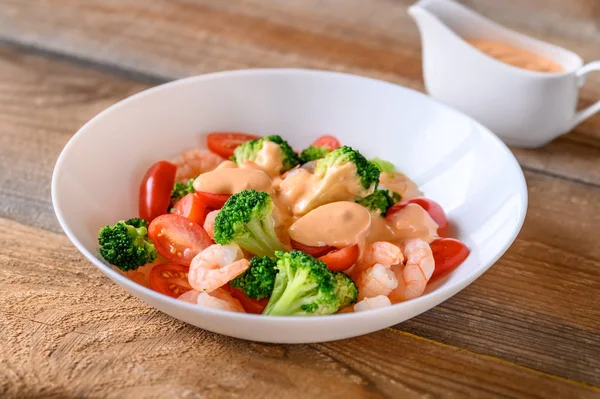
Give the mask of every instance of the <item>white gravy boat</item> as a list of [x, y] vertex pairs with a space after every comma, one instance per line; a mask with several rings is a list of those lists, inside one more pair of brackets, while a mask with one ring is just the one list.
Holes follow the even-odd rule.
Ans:
[[[524, 147], [539, 147], [570, 130], [585, 119], [600, 111], [600, 101], [581, 111], [576, 110], [579, 89], [590, 71], [600, 70], [600, 60], [583, 66], [582, 58], [570, 51], [526, 36], [503, 27], [459, 4], [448, 0], [422, 0], [409, 8], [408, 12], [418, 25], [422, 40], [424, 83], [430, 95], [466, 113], [485, 125], [509, 145]], [[526, 50], [553, 61], [563, 66], [565, 73], [547, 73], [530, 71], [508, 65], [485, 54], [466, 42], [463, 38], [483, 39], [501, 42]]]

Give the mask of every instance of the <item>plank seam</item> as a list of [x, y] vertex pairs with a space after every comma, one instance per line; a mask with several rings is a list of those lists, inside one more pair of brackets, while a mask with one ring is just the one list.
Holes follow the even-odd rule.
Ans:
[[451, 345], [407, 332], [390, 327], [385, 329], [399, 335], [402, 335], [443, 347], [459, 351], [471, 355], [503, 364], [527, 371], [532, 372], [545, 377], [572, 384], [589, 389], [596, 392], [600, 392], [600, 387], [589, 384], [583, 381], [575, 380], [549, 373], [529, 367], [518, 364], [505, 359], [472, 351], [468, 349]]

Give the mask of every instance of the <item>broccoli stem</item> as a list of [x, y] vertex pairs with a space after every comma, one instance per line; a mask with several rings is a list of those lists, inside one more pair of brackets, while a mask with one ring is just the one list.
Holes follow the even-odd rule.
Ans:
[[273, 257], [275, 251], [285, 251], [286, 249], [279, 240], [275, 233], [275, 229], [272, 217], [269, 216], [261, 220], [253, 220], [248, 223], [247, 226], [252, 235], [252, 239], [242, 238], [238, 238], [237, 240], [240, 246], [252, 253], [258, 256], [266, 256]]
[[315, 289], [318, 284], [306, 284], [307, 277], [289, 276], [289, 283], [283, 288], [282, 292], [279, 292], [279, 297], [271, 301], [263, 313], [265, 314], [277, 316], [304, 313], [306, 312], [302, 308], [303, 305], [311, 304], [316, 299], [312, 296], [305, 296], [305, 293]]

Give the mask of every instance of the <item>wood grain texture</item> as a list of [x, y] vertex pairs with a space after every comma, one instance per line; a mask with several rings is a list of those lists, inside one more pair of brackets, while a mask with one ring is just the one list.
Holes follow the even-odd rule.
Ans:
[[[396, 82], [422, 91], [419, 36], [416, 27], [405, 10], [413, 1], [374, 0], [367, 2], [359, 0], [247, 0], [225, 1], [203, 0], [155, 0], [143, 2], [114, 0], [90, 0], [85, 2], [70, 0], [42, 1], [4, 0], [0, 9], [0, 38], [25, 45], [71, 55], [165, 79], [170, 79], [219, 70], [269, 66], [319, 68], [350, 72]], [[508, 26], [575, 51], [588, 61], [600, 58], [600, 8], [596, 0], [525, 0], [494, 1], [488, 0], [469, 0], [468, 5]], [[558, 139], [542, 150], [515, 149], [515, 154], [525, 167], [600, 186], [600, 167], [596, 161], [600, 156], [600, 115], [587, 120], [568, 135]], [[582, 107], [600, 99], [600, 74], [592, 74], [581, 93]]]
[[85, 122], [103, 109], [123, 98], [148, 86], [62, 62], [47, 62], [40, 57], [28, 55], [6, 48], [0, 48], [0, 217], [6, 217], [29, 224], [56, 231], [61, 231], [55, 218], [50, 199], [50, 185], [53, 168], [60, 152], [68, 140]]
[[77, 253], [65, 236], [0, 219], [0, 320], [0, 333], [8, 344], [0, 346], [0, 396], [55, 397], [215, 397], [287, 397], [377, 398], [394, 397], [416, 398], [442, 395], [461, 397], [596, 397], [600, 391], [595, 388], [547, 375], [503, 361], [469, 352], [389, 329], [361, 337], [332, 343], [308, 345], [268, 345], [233, 339], [192, 327], [152, 309], [113, 284]]

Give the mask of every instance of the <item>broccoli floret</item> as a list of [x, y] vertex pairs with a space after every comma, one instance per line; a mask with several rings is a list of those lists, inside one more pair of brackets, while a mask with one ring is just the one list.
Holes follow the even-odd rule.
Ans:
[[390, 191], [381, 189], [375, 191], [367, 197], [358, 199], [355, 201], [359, 204], [369, 209], [369, 210], [378, 212], [384, 217], [386, 213], [389, 208], [401, 199], [400, 195], [396, 193], [390, 194]]
[[273, 257], [276, 250], [285, 250], [285, 246], [280, 241], [276, 234], [272, 213], [274, 209], [274, 204], [269, 194], [261, 191], [245, 190], [230, 197], [221, 210], [215, 220], [214, 233], [214, 239], [216, 243], [224, 245], [234, 242], [245, 250], [255, 255]]
[[186, 195], [190, 193], [194, 193], [195, 191], [193, 184], [195, 178], [191, 178], [186, 182], [175, 182], [171, 195], [171, 207], [173, 207], [177, 201], [178, 201]]
[[368, 191], [372, 190], [375, 187], [379, 180], [380, 171], [374, 164], [370, 162], [361, 154], [359, 152], [348, 146], [343, 146], [334, 150], [318, 161], [314, 174], [320, 177], [324, 177], [330, 167], [341, 165], [350, 162], [356, 166], [357, 175], [363, 188]]
[[382, 172], [388, 173], [392, 173], [396, 172], [395, 166], [391, 162], [383, 160], [379, 158], [375, 158], [370, 161]]
[[233, 157], [231, 159], [236, 162], [238, 166], [247, 161], [255, 161], [258, 153], [262, 148], [265, 141], [269, 141], [279, 145], [282, 153], [282, 167], [281, 171], [282, 173], [295, 167], [300, 163], [300, 158], [297, 153], [293, 150], [289, 144], [278, 135], [273, 135], [269, 136], [266, 136], [259, 139], [251, 140], [244, 143], [235, 148]]
[[337, 297], [340, 302], [340, 309], [353, 304], [357, 302], [358, 293], [358, 289], [355, 283], [349, 276], [342, 272], [331, 272], [333, 273], [336, 284], [335, 292]]
[[303, 150], [300, 156], [302, 163], [305, 163], [323, 158], [332, 151], [329, 147], [316, 146], [311, 145]]
[[340, 308], [340, 301], [336, 295], [336, 280], [333, 273], [329, 271], [324, 263], [301, 251], [293, 250], [289, 252], [275, 252], [278, 259], [276, 267], [278, 271], [271, 297], [263, 313], [264, 315], [285, 316], [323, 315], [335, 313]]
[[269, 297], [272, 293], [276, 274], [277, 274], [276, 261], [268, 257], [253, 257], [250, 261], [250, 266], [245, 272], [230, 281], [230, 285], [243, 291], [245, 295], [251, 298], [260, 299]]
[[106, 226], [100, 229], [98, 239], [100, 246], [99, 252], [106, 261], [124, 271], [134, 270], [141, 266], [154, 261], [158, 255], [154, 245], [147, 236], [147, 222], [139, 218], [134, 218], [126, 221], [120, 221], [111, 226]]

